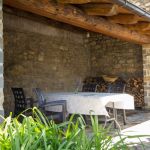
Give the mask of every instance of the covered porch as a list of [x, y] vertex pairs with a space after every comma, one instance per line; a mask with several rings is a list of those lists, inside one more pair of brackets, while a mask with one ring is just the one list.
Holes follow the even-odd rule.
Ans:
[[[17, 0], [13, 1], [9, 0], [5, 0], [3, 8], [4, 36], [4, 110], [6, 117], [9, 113], [14, 111], [14, 99], [12, 94], [11, 87], [22, 87], [25, 91], [27, 96], [34, 97], [32, 89], [38, 87], [39, 87], [46, 92], [74, 92], [78, 81], [84, 81], [86, 77], [99, 77], [102, 75], [115, 76], [120, 77], [126, 81], [133, 78], [138, 78], [142, 80], [143, 88], [141, 87], [143, 94], [142, 104], [137, 106], [143, 110], [135, 111], [138, 115], [139, 112], [144, 115], [143, 111], [144, 109], [147, 113], [150, 104], [149, 101], [149, 62], [150, 50], [149, 23], [148, 16], [141, 16], [136, 12], [128, 8], [121, 6], [113, 1], [94, 1], [94, 5], [91, 1], [80, 1], [76, 0], [72, 1], [60, 1], [56, 2], [50, 1], [21, 1]], [[135, 124], [139, 122], [137, 117], [137, 121]], [[147, 115], [144, 119], [147, 120]]]

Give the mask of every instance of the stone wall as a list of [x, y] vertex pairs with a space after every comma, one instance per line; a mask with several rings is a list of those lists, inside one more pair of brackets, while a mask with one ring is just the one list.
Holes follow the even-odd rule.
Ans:
[[148, 0], [128, 0], [128, 1], [141, 8], [142, 8], [147, 11], [150, 12], [150, 1]]
[[143, 46], [143, 63], [144, 77], [144, 99], [145, 101], [146, 107], [150, 108], [150, 44], [146, 44], [144, 45]]
[[[4, 84], [2, 83], [4, 83], [3, 74], [3, 18], [2, 13], [3, 15], [2, 10], [3, 3], [2, 5], [2, 0], [0, 0], [0, 115], [3, 115], [4, 114], [3, 105], [4, 98], [3, 93], [3, 88]], [[1, 122], [1, 118], [0, 120]]]
[[119, 76], [124, 78], [135, 77], [143, 77], [143, 68], [142, 51], [142, 47], [139, 45], [127, 42], [105, 36], [99, 34], [93, 33], [87, 35], [87, 41], [86, 41], [91, 52], [91, 71], [94, 77], [95, 76], [106, 75], [110, 75]]
[[124, 79], [133, 76], [143, 77], [142, 54], [141, 46], [131, 43], [125, 42], [99, 34], [85, 31], [81, 29], [65, 24], [53, 21], [42, 17], [7, 7], [4, 7], [4, 61], [5, 65], [4, 69], [5, 77], [5, 89], [4, 87], [5, 100], [4, 104], [5, 110], [5, 114], [8, 115], [10, 111], [13, 111], [14, 107], [14, 99], [11, 91], [11, 87], [23, 87], [27, 96], [33, 96], [32, 88], [39, 87], [45, 91], [75, 91], [77, 83], [78, 82], [88, 76], [99, 76], [103, 74], [122, 76]]
[[11, 87], [23, 87], [25, 90], [27, 96], [33, 96], [32, 88], [39, 87], [45, 91], [75, 91], [77, 82], [84, 79], [90, 72], [90, 54], [88, 50], [84, 44], [84, 39], [85, 31], [76, 28], [68, 25], [45, 19], [45, 18], [24, 14], [20, 12], [16, 14], [10, 9], [6, 9], [4, 13], [4, 27], [5, 65], [5, 101], [4, 106], [6, 115], [11, 111], [13, 111], [14, 105], [14, 101], [11, 90]]

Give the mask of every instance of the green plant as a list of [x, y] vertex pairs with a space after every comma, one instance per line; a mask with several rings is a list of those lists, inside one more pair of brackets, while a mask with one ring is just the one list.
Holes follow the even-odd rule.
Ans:
[[[22, 114], [15, 118], [12, 118], [11, 115], [5, 119], [4, 118], [4, 122], [0, 124], [0, 150], [118, 150], [125, 150], [129, 149], [127, 144], [124, 143], [125, 138], [121, 138], [121, 136], [119, 141], [115, 143], [113, 143], [113, 137], [108, 134], [109, 130], [110, 129], [103, 129], [103, 127], [98, 124], [98, 118], [96, 117], [91, 117], [92, 131], [89, 135], [86, 129], [86, 125], [82, 116], [78, 117], [75, 122], [74, 119], [74, 115], [72, 115], [69, 121], [59, 124], [55, 124], [54, 121], [48, 121], [46, 117], [36, 108], [33, 108], [33, 116], [28, 117]], [[19, 122], [19, 117], [23, 117], [23, 118], [22, 122]]]

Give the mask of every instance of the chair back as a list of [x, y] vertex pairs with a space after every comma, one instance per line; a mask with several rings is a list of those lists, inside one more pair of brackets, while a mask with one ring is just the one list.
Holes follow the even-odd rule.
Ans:
[[124, 93], [125, 92], [125, 88], [126, 84], [127, 83], [119, 81], [117, 82], [111, 83], [108, 88], [108, 92], [111, 93]]
[[20, 113], [26, 109], [27, 105], [26, 99], [23, 88], [11, 88], [12, 91], [14, 96], [15, 102], [15, 111], [14, 109], [15, 116], [19, 115]]
[[82, 92], [96, 92], [97, 90], [97, 86], [99, 85], [92, 83], [89, 84], [89, 83], [85, 84], [84, 84], [82, 88]]
[[37, 88], [33, 89], [33, 91], [36, 95], [38, 102], [39, 107], [43, 107], [45, 105], [46, 101], [43, 93], [41, 89], [40, 88]]

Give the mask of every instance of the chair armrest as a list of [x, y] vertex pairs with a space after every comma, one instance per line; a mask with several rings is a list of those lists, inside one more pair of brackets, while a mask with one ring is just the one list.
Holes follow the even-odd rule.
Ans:
[[44, 108], [48, 106], [58, 106], [58, 105], [62, 106], [63, 122], [64, 121], [66, 121], [67, 113], [67, 105], [66, 100], [58, 100], [56, 101], [46, 102], [44, 106], [42, 107]]
[[45, 107], [49, 106], [53, 106], [62, 105], [62, 106], [66, 105], [66, 100], [58, 100], [56, 101], [46, 102], [44, 106]]

